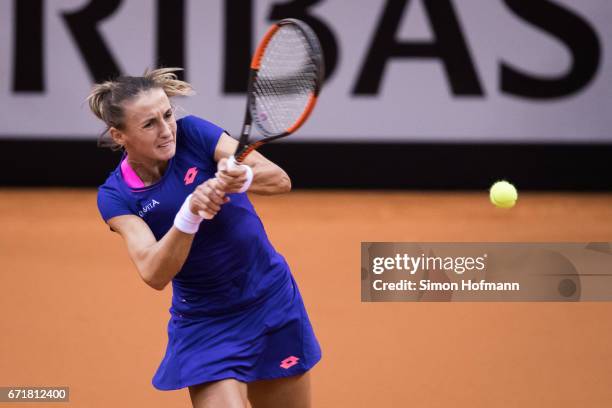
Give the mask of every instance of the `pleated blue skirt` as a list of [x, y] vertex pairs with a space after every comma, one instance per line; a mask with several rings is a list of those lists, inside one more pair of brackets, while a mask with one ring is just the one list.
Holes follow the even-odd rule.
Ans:
[[257, 303], [237, 312], [208, 316], [198, 316], [172, 315], [168, 323], [168, 343], [165, 355], [152, 380], [153, 386], [160, 390], [173, 390], [218, 380], [232, 378], [244, 382], [293, 376], [309, 371], [321, 358], [321, 350], [311, 325], [299, 290], [293, 278], [289, 273], [290, 278], [279, 290]]

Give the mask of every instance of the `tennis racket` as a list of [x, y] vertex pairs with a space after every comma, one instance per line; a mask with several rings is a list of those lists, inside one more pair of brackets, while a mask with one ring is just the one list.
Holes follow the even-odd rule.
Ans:
[[[227, 163], [230, 169], [239, 165], [251, 152], [264, 144], [280, 138], [288, 136], [298, 130], [309, 117], [317, 101], [324, 75], [324, 66], [322, 50], [319, 41], [314, 32], [308, 25], [298, 19], [283, 19], [270, 27], [260, 42], [252, 58], [250, 68], [245, 116], [238, 145], [234, 154]], [[257, 139], [251, 136], [253, 122], [261, 135]], [[207, 219], [213, 217], [200, 210], [200, 215]]]
[[[230, 167], [239, 164], [254, 150], [271, 141], [288, 136], [298, 130], [309, 117], [317, 101], [324, 75], [324, 64], [322, 50], [317, 36], [308, 25], [298, 19], [283, 19], [270, 27], [259, 44], [252, 58], [250, 69], [245, 117], [238, 145], [233, 157], [230, 161]], [[255, 139], [250, 136], [253, 122], [262, 137]]]

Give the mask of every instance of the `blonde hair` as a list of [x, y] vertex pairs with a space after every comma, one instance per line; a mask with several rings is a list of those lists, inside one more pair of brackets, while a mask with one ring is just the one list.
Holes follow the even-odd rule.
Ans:
[[108, 136], [108, 132], [111, 127], [122, 129], [124, 117], [123, 104], [143, 92], [158, 88], [163, 90], [169, 98], [176, 96], [186, 96], [194, 93], [192, 86], [187, 82], [178, 79], [175, 73], [183, 68], [160, 68], [153, 70], [146, 70], [142, 77], [121, 76], [113, 80], [97, 84], [93, 87], [87, 99], [91, 111], [106, 124], [106, 128], [99, 138], [97, 146], [108, 147], [114, 150], [118, 150], [122, 147], [116, 143]]

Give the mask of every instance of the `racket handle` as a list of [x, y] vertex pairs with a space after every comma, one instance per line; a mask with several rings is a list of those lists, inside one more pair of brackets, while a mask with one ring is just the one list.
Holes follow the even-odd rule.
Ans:
[[228, 170], [232, 170], [236, 169], [239, 165], [236, 160], [234, 155], [233, 155], [229, 157], [227, 162], [228, 166]]

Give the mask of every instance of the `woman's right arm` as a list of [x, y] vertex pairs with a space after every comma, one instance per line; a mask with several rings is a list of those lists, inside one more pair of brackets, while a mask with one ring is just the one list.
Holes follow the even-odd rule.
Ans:
[[[135, 215], [122, 215], [108, 219], [108, 225], [121, 235], [126, 243], [129, 255], [136, 267], [141, 277], [148, 285], [157, 290], [163, 290], [166, 286], [181, 269], [189, 253], [195, 235], [183, 232], [173, 225], [163, 237], [158, 241], [146, 223], [139, 217]], [[196, 215], [200, 210], [214, 215], [220, 210], [220, 206], [227, 201], [219, 190], [216, 179], [211, 179], [194, 189], [189, 205], [189, 211]]]

